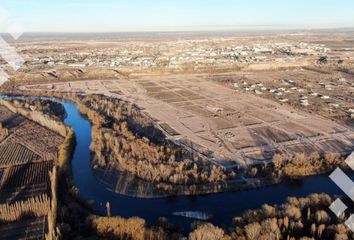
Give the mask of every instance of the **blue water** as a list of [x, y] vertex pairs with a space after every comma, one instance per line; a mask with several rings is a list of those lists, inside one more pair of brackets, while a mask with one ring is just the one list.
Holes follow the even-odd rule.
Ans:
[[212, 214], [214, 218], [207, 220], [221, 227], [229, 227], [232, 222], [232, 218], [243, 213], [249, 209], [255, 209], [260, 207], [264, 204], [283, 204], [288, 196], [303, 197], [307, 196], [312, 193], [326, 193], [332, 195], [343, 195], [339, 188], [333, 183], [327, 175], [323, 175], [310, 177], [300, 180], [289, 182], [284, 182], [280, 184], [258, 189], [247, 190], [198, 196], [183, 196], [152, 199], [143, 199], [130, 197], [111, 192], [104, 187], [96, 178], [91, 169], [90, 162], [91, 156], [89, 146], [91, 142], [91, 124], [85, 117], [80, 114], [76, 107], [76, 104], [70, 101], [62, 101], [68, 117], [63, 122], [74, 129], [77, 140], [77, 145], [75, 149], [72, 161], [73, 179], [75, 185], [79, 191], [80, 198], [84, 200], [94, 200], [93, 210], [98, 214], [106, 215], [105, 204], [110, 201], [112, 215], [116, 215], [126, 217], [139, 216], [151, 223], [155, 223], [159, 217], [166, 217], [171, 222], [187, 230], [193, 220], [172, 215], [173, 212], [190, 211], [200, 211]]
[[117, 215], [125, 217], [139, 216], [147, 220], [152, 223], [156, 222], [159, 217], [163, 216], [167, 218], [173, 223], [186, 229], [190, 226], [191, 220], [182, 217], [172, 216], [172, 213], [178, 211], [201, 211], [210, 213], [214, 216], [209, 221], [218, 226], [230, 226], [233, 217], [241, 214], [248, 209], [253, 209], [261, 207], [264, 203], [271, 204], [280, 204], [285, 202], [288, 196], [304, 197], [312, 193], [342, 194], [336, 185], [329, 179], [328, 175], [323, 175], [305, 178], [306, 179], [283, 183], [264, 188], [199, 196], [183, 196], [153, 199], [142, 199], [130, 197], [118, 194], [105, 189], [103, 185], [97, 181], [90, 167], [90, 153], [89, 146], [91, 142], [91, 125], [89, 121], [79, 113], [74, 103], [65, 100], [64, 106], [67, 113], [67, 117], [64, 122], [74, 129], [77, 139], [77, 146], [75, 150], [72, 162], [73, 175], [74, 183], [79, 190], [80, 198], [87, 200], [94, 200], [94, 210], [100, 214], [105, 214], [105, 206], [106, 202], [110, 202], [112, 215]]

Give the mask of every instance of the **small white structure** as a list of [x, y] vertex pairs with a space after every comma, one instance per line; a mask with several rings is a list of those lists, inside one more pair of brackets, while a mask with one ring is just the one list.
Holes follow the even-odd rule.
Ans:
[[85, 63], [75, 63], [71, 64], [68, 64], [69, 67], [79, 68], [83, 68], [87, 66], [86, 65]]
[[222, 112], [223, 110], [223, 108], [210, 106], [205, 107], [208, 109], [206, 110], [210, 110], [208, 111], [216, 113], [218, 112]]
[[300, 103], [302, 106], [308, 106], [309, 104], [308, 100], [301, 100]]
[[327, 95], [323, 95], [319, 98], [324, 99], [329, 99], [331, 98]]
[[332, 107], [337, 108], [339, 107], [339, 104], [335, 103], [328, 103], [328, 105]]

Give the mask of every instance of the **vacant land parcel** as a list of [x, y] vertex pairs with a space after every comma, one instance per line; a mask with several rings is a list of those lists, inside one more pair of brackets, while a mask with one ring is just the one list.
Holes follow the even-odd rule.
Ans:
[[88, 94], [104, 94], [108, 96], [117, 97], [137, 105], [148, 116], [154, 120], [157, 127], [164, 131], [166, 136], [178, 144], [207, 157], [213, 162], [228, 167], [253, 164], [269, 160], [275, 153], [286, 152], [309, 152], [316, 151], [320, 152], [333, 151], [339, 153], [345, 153], [353, 149], [354, 131], [351, 127], [339, 122], [332, 121], [317, 115], [294, 109], [290, 106], [282, 105], [272, 100], [234, 90], [211, 81], [204, 75], [190, 75], [172, 76], [154, 76], [115, 80], [96, 80], [54, 84], [31, 85], [23, 89], [56, 91], [61, 92], [76, 92]]

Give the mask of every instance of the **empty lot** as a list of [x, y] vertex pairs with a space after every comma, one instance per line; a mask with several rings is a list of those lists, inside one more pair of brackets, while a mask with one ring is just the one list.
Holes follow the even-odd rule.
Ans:
[[66, 83], [34, 85], [23, 87], [24, 89], [82, 93], [89, 94], [101, 94], [121, 98], [137, 105], [149, 116], [155, 121], [156, 125], [164, 131], [168, 138], [179, 144], [208, 157], [212, 161], [225, 166], [231, 166], [257, 163], [261, 161], [269, 160], [274, 153], [281, 152], [333, 151], [343, 153], [353, 149], [354, 131], [351, 127], [319, 116], [294, 109], [289, 106], [281, 105], [272, 100], [236, 91], [211, 81], [202, 75], [193, 75], [175, 76], [147, 76], [128, 79], [79, 81]]

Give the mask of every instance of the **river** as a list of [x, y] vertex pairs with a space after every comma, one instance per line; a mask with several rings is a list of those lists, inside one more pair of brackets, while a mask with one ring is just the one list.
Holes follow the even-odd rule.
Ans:
[[88, 119], [81, 115], [78, 110], [75, 103], [66, 100], [64, 101], [59, 100], [64, 106], [67, 116], [64, 120], [65, 124], [73, 128], [76, 134], [77, 142], [72, 161], [73, 180], [75, 185], [79, 191], [80, 198], [84, 200], [94, 200], [93, 209], [98, 214], [106, 214], [105, 206], [108, 201], [111, 206], [111, 214], [124, 217], [140, 216], [151, 223], [156, 223], [159, 217], [165, 217], [172, 223], [184, 228], [185, 231], [189, 229], [190, 225], [193, 220], [180, 216], [173, 215], [174, 212], [195, 211], [211, 214], [212, 218], [207, 221], [221, 227], [229, 227], [232, 222], [232, 218], [245, 212], [246, 210], [258, 208], [265, 204], [280, 204], [285, 202], [288, 196], [304, 197], [312, 193], [326, 193], [331, 195], [342, 194], [338, 187], [333, 183], [327, 175], [322, 175], [304, 178], [305, 179], [293, 181], [256, 189], [205, 195], [199, 196], [181, 196], [151, 199], [146, 199], [131, 197], [114, 193], [104, 187], [96, 178], [91, 168], [90, 160], [91, 124]]

